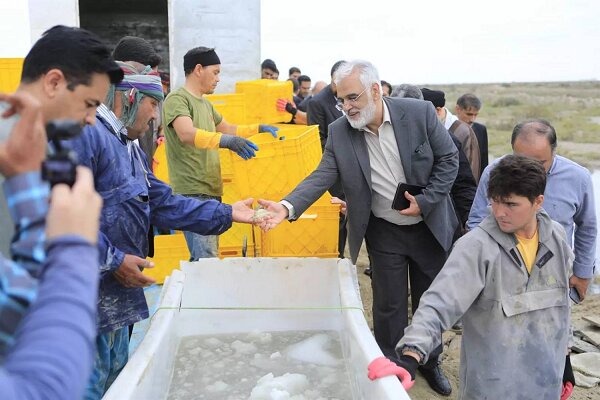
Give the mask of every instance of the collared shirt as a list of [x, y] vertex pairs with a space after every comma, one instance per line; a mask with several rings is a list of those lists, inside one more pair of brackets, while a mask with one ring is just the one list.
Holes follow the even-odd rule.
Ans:
[[4, 355], [6, 350], [14, 341], [14, 333], [21, 320], [27, 311], [30, 304], [35, 300], [37, 291], [37, 279], [42, 273], [41, 267], [45, 257], [44, 245], [45, 235], [45, 217], [48, 211], [49, 185], [42, 181], [40, 172], [31, 172], [12, 177], [4, 181], [3, 187], [10, 215], [16, 227], [15, 236], [11, 245], [12, 260], [0, 256], [0, 360]]
[[[567, 242], [573, 248], [575, 256], [573, 267], [574, 274], [580, 278], [591, 278], [594, 272], [597, 229], [593, 187], [590, 174], [585, 168], [566, 158], [555, 155], [552, 165], [547, 174], [547, 180], [544, 195], [544, 202], [542, 206], [552, 219], [560, 223], [566, 231]], [[500, 159], [497, 159], [485, 169], [481, 177], [477, 191], [469, 216], [467, 224], [468, 229], [474, 229], [489, 213], [489, 203], [487, 193], [490, 171]]]
[[372, 211], [375, 216], [381, 218], [398, 225], [411, 225], [422, 221], [422, 216], [406, 216], [391, 208], [394, 197], [399, 183], [407, 183], [401, 160], [394, 130], [387, 105], [383, 101], [383, 121], [378, 130], [378, 135], [365, 127], [362, 131], [365, 136], [370, 161], [372, 189]]
[[445, 118], [443, 122], [444, 126], [447, 130], [449, 130], [453, 123], [459, 119], [454, 115], [446, 108], [445, 107], [446, 114]]

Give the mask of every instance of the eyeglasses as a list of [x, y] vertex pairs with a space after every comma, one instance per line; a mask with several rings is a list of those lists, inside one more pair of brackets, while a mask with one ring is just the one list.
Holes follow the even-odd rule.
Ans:
[[345, 98], [345, 99], [341, 98], [337, 98], [336, 107], [339, 111], [344, 112], [344, 105], [347, 103], [353, 105], [355, 105], [358, 100], [367, 89], [366, 87], [360, 94], [356, 95], [350, 95]]

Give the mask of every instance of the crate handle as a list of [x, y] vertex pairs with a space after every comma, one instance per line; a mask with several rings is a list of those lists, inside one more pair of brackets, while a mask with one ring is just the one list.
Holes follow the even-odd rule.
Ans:
[[314, 220], [318, 218], [318, 214], [303, 214], [298, 218], [301, 219], [309, 219]]

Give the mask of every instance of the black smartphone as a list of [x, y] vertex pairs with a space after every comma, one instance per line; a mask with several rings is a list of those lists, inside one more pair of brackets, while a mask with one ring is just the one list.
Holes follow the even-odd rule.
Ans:
[[575, 287], [571, 287], [569, 291], [569, 296], [571, 299], [575, 304], [579, 304], [581, 301], [581, 299], [578, 292]]
[[403, 183], [400, 183], [397, 188], [392, 204], [392, 209], [399, 210], [404, 210], [410, 206], [410, 202], [406, 198], [404, 194], [407, 190], [409, 194], [414, 196], [422, 193], [425, 187], [422, 186]]

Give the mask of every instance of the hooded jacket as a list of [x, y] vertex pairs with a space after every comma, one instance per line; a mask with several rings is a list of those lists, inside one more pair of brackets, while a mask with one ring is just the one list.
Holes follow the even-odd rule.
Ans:
[[569, 328], [568, 279], [574, 256], [566, 241], [564, 229], [542, 210], [537, 215], [539, 238], [538, 252], [530, 275], [518, 250], [515, 235], [501, 232], [493, 215], [488, 216], [481, 224], [458, 241], [443, 268], [421, 300], [418, 310], [397, 347], [399, 353], [406, 349], [422, 354], [422, 363], [426, 362], [428, 354], [439, 344], [439, 331], [448, 330], [461, 316], [463, 323], [459, 393], [458, 399], [560, 399]]

